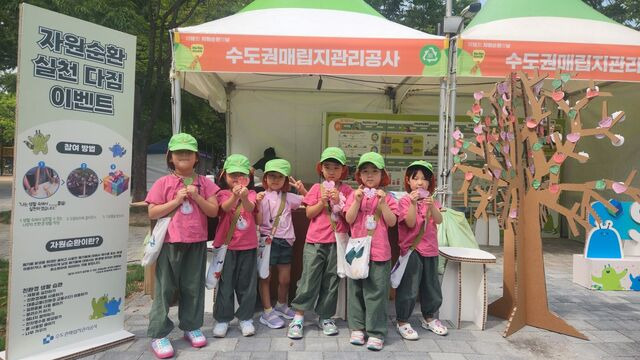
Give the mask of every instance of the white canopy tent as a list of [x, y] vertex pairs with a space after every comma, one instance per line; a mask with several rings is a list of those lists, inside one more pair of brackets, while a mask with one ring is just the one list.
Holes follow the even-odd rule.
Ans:
[[[387, 20], [361, 0], [331, 0], [315, 1], [293, 0], [257, 0], [235, 15], [196, 26], [175, 29], [172, 33], [175, 71], [172, 75], [175, 90], [183, 89], [208, 101], [215, 110], [226, 113], [227, 137], [227, 153], [243, 153], [254, 161], [261, 157], [265, 147], [274, 146], [278, 155], [291, 161], [294, 176], [308, 182], [316, 181], [314, 166], [321, 152], [321, 129], [324, 112], [346, 112], [444, 114], [439, 100], [445, 98], [441, 80], [446, 72], [446, 38], [427, 34]], [[179, 109], [179, 91], [175, 91], [176, 111], [174, 131], [180, 128]], [[411, 95], [428, 90], [430, 97], [416, 97]]]

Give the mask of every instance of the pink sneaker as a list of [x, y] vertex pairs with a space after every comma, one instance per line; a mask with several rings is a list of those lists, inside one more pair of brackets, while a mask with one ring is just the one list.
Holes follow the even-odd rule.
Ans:
[[160, 359], [164, 359], [168, 358], [173, 357], [174, 351], [172, 346], [168, 338], [164, 337], [165, 338], [156, 339], [152, 340], [151, 344], [151, 348], [156, 357]]
[[203, 347], [207, 345], [207, 341], [205, 336], [203, 334], [200, 329], [196, 329], [198, 330], [186, 331], [184, 333], [184, 338], [190, 342], [192, 346], [193, 347], [198, 348]]

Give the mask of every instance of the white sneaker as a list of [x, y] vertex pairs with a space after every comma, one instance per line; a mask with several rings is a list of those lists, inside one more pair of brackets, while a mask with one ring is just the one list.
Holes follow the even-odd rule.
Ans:
[[239, 323], [242, 334], [242, 335], [246, 337], [255, 335], [255, 328], [253, 324], [253, 320], [249, 319], [251, 320], [247, 320], [241, 321]]
[[217, 338], [221, 338], [225, 337], [228, 330], [229, 324], [228, 322], [218, 322], [213, 329], [213, 336]]

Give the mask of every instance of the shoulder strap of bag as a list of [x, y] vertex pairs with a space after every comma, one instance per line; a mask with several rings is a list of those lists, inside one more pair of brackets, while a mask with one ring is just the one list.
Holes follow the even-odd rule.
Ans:
[[232, 238], [241, 212], [242, 206], [241, 204], [238, 204], [235, 211], [234, 215], [231, 221], [230, 227], [228, 232], [226, 238], [224, 245], [228, 245], [230, 242]]
[[271, 234], [272, 238], [275, 235], [279, 222], [281, 216], [284, 210], [286, 203], [287, 193], [283, 191], [281, 193], [281, 202], [276, 216], [273, 223]]

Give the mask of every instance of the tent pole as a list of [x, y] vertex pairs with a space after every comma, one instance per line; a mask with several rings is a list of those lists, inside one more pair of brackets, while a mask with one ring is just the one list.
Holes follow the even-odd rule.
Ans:
[[232, 83], [228, 83], [225, 87], [226, 99], [225, 123], [226, 139], [226, 147], [225, 151], [227, 157], [231, 152], [231, 121], [231, 94], [234, 87]]
[[[457, 47], [456, 38], [452, 38], [450, 44], [450, 57], [451, 57], [449, 74], [450, 84], [448, 99], [450, 102], [448, 116], [448, 124], [447, 128], [450, 132], [455, 131], [456, 101], [456, 87]], [[453, 167], [453, 156], [450, 156], [449, 151], [455, 146], [453, 137], [448, 137], [446, 153], [447, 151], [447, 162], [446, 166], [447, 180], [447, 195], [451, 195], [446, 198], [446, 206], [450, 208], [452, 204], [452, 196], [453, 192], [452, 181], [452, 177], [449, 170]]]
[[[171, 91], [172, 123], [172, 133], [175, 134], [179, 133], [181, 129], [181, 90], [179, 77], [179, 73], [175, 69], [175, 62], [173, 58], [173, 51], [172, 53], [172, 60], [170, 74]], [[174, 34], [172, 30], [169, 33], [171, 49], [174, 49]]]
[[[446, 147], [445, 148], [446, 134], [445, 130], [447, 94], [445, 89], [447, 89], [446, 82], [446, 78], [440, 78], [440, 103], [439, 118], [438, 141], [438, 159], [437, 168], [438, 170], [437, 187], [441, 189], [445, 183], [445, 168], [444, 164]], [[444, 204], [444, 196], [441, 192], [438, 196], [438, 200], [440, 204]]]

